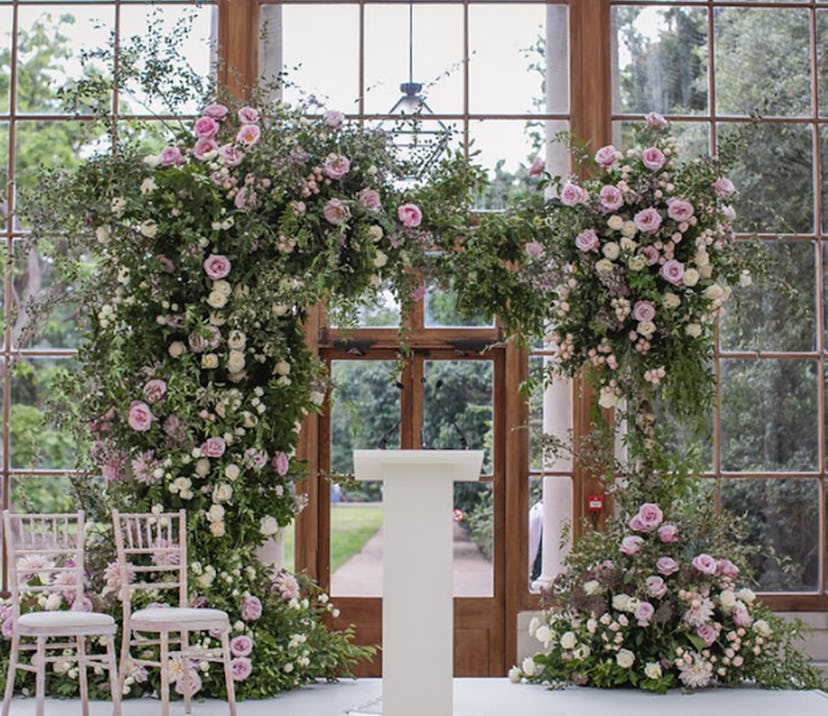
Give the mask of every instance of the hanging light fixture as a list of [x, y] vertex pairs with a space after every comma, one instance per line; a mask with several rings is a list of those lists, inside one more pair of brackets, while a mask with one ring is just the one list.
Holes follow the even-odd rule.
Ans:
[[452, 132], [440, 119], [426, 119], [434, 114], [421, 93], [424, 85], [413, 80], [413, 3], [409, 3], [409, 80], [400, 84], [401, 96], [387, 114], [400, 116], [393, 131], [394, 142], [410, 165], [411, 178], [420, 177], [434, 164], [447, 149]]

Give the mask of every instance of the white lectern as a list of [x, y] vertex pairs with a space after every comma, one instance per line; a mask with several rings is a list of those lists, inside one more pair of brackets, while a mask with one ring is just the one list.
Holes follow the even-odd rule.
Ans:
[[357, 480], [383, 481], [383, 651], [382, 703], [384, 716], [451, 716], [453, 709], [453, 518], [453, 483], [457, 481], [475, 481], [479, 479], [483, 456], [482, 450], [354, 450], [354, 469]]

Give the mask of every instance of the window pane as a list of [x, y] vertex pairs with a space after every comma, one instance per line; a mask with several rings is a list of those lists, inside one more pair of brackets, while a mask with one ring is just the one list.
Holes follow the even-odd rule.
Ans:
[[75, 80], [81, 79], [92, 70], [109, 74], [112, 69], [97, 63], [88, 64], [86, 71], [81, 65], [80, 56], [83, 51], [106, 46], [113, 28], [113, 7], [99, 6], [75, 6], [68, 12], [66, 6], [45, 4], [36, 6], [20, 6], [18, 11], [19, 23], [17, 42], [19, 50], [17, 72], [17, 112], [22, 113], [61, 113], [62, 109], [58, 93]]
[[828, 11], [819, 10], [816, 14], [817, 42], [816, 41], [817, 57], [818, 89], [819, 97], [819, 112], [820, 116], [824, 116], [828, 115], [828, 54], [826, 54], [826, 48], [828, 48]]
[[[707, 122], [692, 122], [670, 121], [670, 133], [678, 140], [681, 160], [689, 160], [695, 157], [710, 155], [710, 130]], [[631, 147], [634, 139], [634, 127], [640, 126], [641, 122], [623, 122], [613, 122], [613, 140], [616, 146], [626, 149]]]
[[723, 359], [721, 363], [721, 432], [722, 468], [728, 471], [792, 471], [817, 469], [817, 417], [816, 362], [811, 360], [779, 359], [752, 360], [740, 359]]
[[14, 364], [11, 385], [11, 416], [10, 433], [11, 465], [16, 468], [54, 468], [69, 469], [74, 468], [77, 450], [85, 450], [87, 446], [78, 446], [74, 436], [65, 429], [58, 426], [47, 411], [47, 402], [57, 392], [56, 383], [62, 373], [73, 369], [75, 364], [73, 360], [62, 358], [31, 358], [19, 359]]
[[493, 487], [491, 483], [480, 483], [459, 482], [454, 485], [453, 578], [453, 596], [472, 597], [493, 596], [493, 540], [494, 528], [493, 505]]
[[479, 312], [471, 316], [461, 315], [456, 309], [457, 298], [455, 293], [434, 288], [429, 288], [425, 300], [425, 327], [469, 327], [494, 326], [494, 320], [488, 320]]
[[816, 295], [815, 276], [815, 244], [809, 241], [787, 241], [775, 240], [763, 242], [763, 248], [768, 254], [774, 282], [769, 285], [763, 282], [737, 289], [736, 294], [726, 304], [720, 323], [720, 340], [723, 350], [806, 351], [814, 350], [816, 343], [815, 312]]
[[820, 130], [820, 163], [822, 194], [821, 198], [823, 219], [822, 224], [822, 233], [828, 233], [828, 127], [822, 127]]
[[795, 9], [724, 8], [714, 14], [716, 69], [715, 77], [717, 112], [725, 114], [737, 114], [746, 115], [757, 110], [764, 115], [794, 116], [811, 113], [810, 29], [808, 11]]
[[[8, 114], [10, 106], [10, 58], [11, 32], [3, 31], [0, 35], [0, 114]], [[0, 7], [0, 27], [7, 28], [11, 28], [12, 24], [12, 13], [11, 8], [4, 8]], [[4, 158], [0, 156], [0, 161]]]
[[533, 388], [528, 398], [529, 420], [529, 469], [535, 471], [541, 471], [543, 467], [543, 451], [541, 443], [543, 432], [543, 397], [544, 393], [543, 380], [545, 372], [544, 368], [546, 360], [543, 356], [534, 355], [529, 358], [529, 379], [533, 384]]
[[617, 52], [615, 74], [613, 78], [615, 111], [642, 113], [654, 111], [664, 114], [675, 113], [704, 113], [708, 110], [707, 83], [708, 59], [707, 10], [695, 8], [615, 7], [612, 12]]
[[34, 513], [67, 512], [77, 508], [74, 491], [70, 478], [65, 476], [22, 476], [14, 475], [11, 480], [10, 509], [16, 512], [27, 513]]
[[[463, 87], [463, 17], [461, 4], [419, 5], [367, 5], [365, 9], [365, 110], [369, 113], [384, 114], [389, 112], [404, 94], [400, 84], [412, 82], [422, 85], [420, 95], [434, 114], [458, 113], [462, 111]], [[413, 37], [413, 46], [408, 40]]]
[[819, 504], [818, 481], [810, 479], [724, 479], [721, 484], [722, 507], [736, 515], [745, 514], [750, 529], [746, 544], [761, 546], [761, 550], [751, 560], [761, 591], [816, 591], [818, 584]]
[[471, 113], [521, 114], [546, 111], [543, 87], [545, 72], [545, 60], [539, 44], [545, 44], [546, 10], [542, 4], [501, 3], [469, 6], [469, 100]]
[[[781, 123], [777, 124], [760, 124], [749, 136], [749, 149], [743, 153], [730, 175], [738, 191], [734, 204], [737, 214], [735, 225], [737, 231], [748, 232], [812, 233], [814, 229], [813, 162], [813, 132], [810, 126]], [[722, 130], [725, 135], [734, 130], [731, 125]]]
[[[288, 82], [294, 84], [285, 89], [284, 100], [296, 105], [304, 93], [316, 95], [326, 107], [346, 112], [354, 112], [359, 94], [358, 71], [359, 27], [357, 5], [314, 5], [310, 6], [288, 5], [283, 6], [282, 47], [282, 59]], [[275, 29], [271, 28], [270, 45], [278, 46], [278, 38], [273, 36]]]

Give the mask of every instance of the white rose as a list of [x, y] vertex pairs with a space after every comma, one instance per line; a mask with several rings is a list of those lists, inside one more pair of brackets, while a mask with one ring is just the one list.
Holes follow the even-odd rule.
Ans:
[[207, 512], [207, 520], [210, 522], [219, 522], [224, 520], [225, 510], [223, 506], [218, 504], [213, 504]]
[[232, 330], [229, 335], [227, 341], [229, 348], [235, 350], [243, 350], [246, 345], [246, 337], [243, 332], [236, 330]]
[[709, 265], [709, 256], [706, 250], [700, 248], [696, 253], [694, 259], [695, 264], [699, 267]]
[[186, 348], [184, 344], [180, 341], [173, 341], [168, 348], [168, 352], [171, 357], [175, 358], [179, 358], [186, 352]]
[[684, 273], [682, 278], [682, 282], [685, 286], [692, 287], [698, 283], [700, 276], [699, 272], [695, 269], [691, 268], [687, 268]]
[[736, 604], [736, 597], [735, 593], [731, 590], [724, 590], [719, 594], [719, 599], [721, 607], [727, 612], [732, 611]]
[[712, 264], [708, 264], [699, 267], [698, 271], [701, 278], [710, 278], [713, 274], [713, 268]]
[[685, 327], [685, 331], [690, 337], [696, 338], [700, 336], [702, 332], [701, 324], [696, 323], [690, 323]]
[[148, 238], [152, 238], [156, 236], [158, 229], [156, 222], [152, 220], [147, 220], [142, 223], [140, 227], [140, 233]]
[[384, 233], [382, 227], [378, 225], [372, 225], [368, 231], [370, 236], [374, 242], [380, 241], [383, 237]]
[[211, 325], [217, 326], [221, 326], [225, 324], [226, 320], [224, 316], [220, 314], [215, 312], [211, 312], [209, 317], [209, 321]]
[[210, 461], [206, 458], [199, 458], [196, 462], [194, 468], [197, 475], [201, 477], [205, 477], [210, 471]]
[[608, 242], [603, 246], [602, 251], [603, 255], [608, 259], [613, 260], [617, 259], [620, 254], [620, 249], [618, 244], [614, 242]]
[[619, 667], [627, 669], [631, 667], [635, 660], [635, 655], [630, 651], [626, 649], [621, 649], [616, 655], [616, 661]]
[[593, 595], [598, 593], [601, 591], [601, 587], [600, 583], [596, 580], [589, 580], [583, 584], [583, 588], [584, 592], [588, 595]]
[[62, 604], [63, 600], [60, 594], [56, 593], [48, 594], [44, 607], [46, 611], [55, 611], [59, 609]]
[[210, 533], [215, 537], [221, 537], [225, 535], [225, 524], [222, 520], [218, 522], [211, 522], [209, 526]]
[[228, 480], [235, 481], [239, 477], [240, 473], [240, 468], [235, 463], [231, 463], [225, 466], [224, 473]]
[[630, 238], [634, 237], [637, 233], [637, 229], [633, 221], [625, 221], [621, 229], [623, 236]]
[[212, 290], [222, 294], [226, 296], [230, 296], [232, 292], [232, 288], [230, 283], [224, 279], [214, 280]]
[[597, 261], [595, 265], [595, 270], [600, 274], [607, 274], [612, 273], [614, 264], [608, 258], [604, 258]]
[[631, 256], [628, 262], [628, 267], [633, 271], [641, 271], [646, 267], [646, 263], [642, 257], [637, 255], [633, 255], [635, 256]]
[[560, 644], [563, 649], [570, 650], [574, 648], [577, 644], [577, 638], [573, 631], [567, 631], [561, 636], [560, 640]]
[[98, 242], [102, 244], [106, 244], [109, 242], [111, 234], [110, 230], [108, 226], [98, 226], [95, 231], [95, 235]]
[[719, 284], [715, 283], [706, 288], [703, 292], [704, 297], [711, 301], [714, 301], [720, 298], [724, 295], [724, 290]]
[[616, 231], [620, 231], [624, 225], [624, 221], [619, 215], [613, 215], [608, 219], [607, 224], [609, 228]]
[[226, 366], [228, 371], [232, 373], [237, 373], [244, 369], [246, 363], [244, 355], [241, 351], [235, 350], [230, 350]]
[[585, 644], [580, 644], [574, 649], [572, 653], [573, 657], [577, 660], [582, 661], [588, 658], [591, 654], [591, 650], [589, 646]]
[[756, 633], [763, 637], [767, 637], [771, 635], [772, 631], [768, 623], [764, 620], [758, 620], [753, 624], [753, 628]]
[[279, 531], [280, 527], [275, 517], [268, 515], [260, 519], [260, 532], [263, 536], [268, 537], [274, 535]]
[[508, 676], [510, 682], [515, 683], [520, 683], [522, 677], [522, 673], [519, 667], [514, 666], [509, 669]]
[[650, 679], [657, 679], [661, 678], [662, 674], [662, 670], [660, 664], [656, 662], [651, 662], [646, 665], [644, 671], [646, 677]]
[[744, 587], [737, 593], [737, 597], [746, 604], [750, 604], [755, 601], [756, 597], [755, 593], [751, 589]]
[[539, 641], [543, 643], [549, 643], [552, 639], [553, 635], [549, 627], [545, 625], [541, 625], [536, 631], [535, 638]]
[[280, 304], [273, 304], [272, 309], [273, 316], [278, 318], [284, 316], [288, 313], [289, 309], [288, 305]]
[[651, 321], [640, 321], [637, 326], [637, 332], [643, 336], [648, 337], [652, 335], [655, 331], [655, 324]]
[[631, 252], [637, 248], [638, 244], [630, 238], [625, 236], [621, 239], [620, 244], [621, 249], [627, 251]]
[[521, 668], [524, 674], [529, 677], [533, 676], [536, 672], [536, 663], [532, 657], [527, 657], [523, 660]]
[[213, 501], [216, 503], [222, 503], [227, 502], [232, 499], [233, 487], [226, 483], [220, 483], [213, 489]]
[[218, 358], [216, 354], [212, 353], [202, 354], [201, 363], [201, 367], [208, 370], [218, 368]]
[[227, 295], [221, 293], [217, 291], [213, 290], [209, 294], [206, 300], [208, 304], [213, 308], [221, 308], [225, 306], [227, 302]]
[[377, 251], [377, 254], [373, 261], [373, 265], [377, 268], [380, 268], [387, 264], [388, 258], [386, 254], [381, 251]]
[[662, 303], [666, 308], [671, 309], [677, 308], [680, 304], [681, 300], [679, 296], [673, 293], [668, 291], [664, 295], [662, 299]]
[[626, 611], [630, 600], [629, 594], [620, 593], [613, 596], [612, 601], [612, 607], [619, 611]]
[[116, 197], [111, 200], [111, 212], [117, 216], [120, 216], [123, 212], [126, 206], [126, 202], [124, 198], [120, 197]]
[[536, 633], [538, 628], [540, 627], [541, 623], [540, 619], [536, 616], [531, 618], [528, 627], [528, 633], [530, 637], [534, 637]]
[[599, 403], [600, 407], [607, 409], [615, 406], [618, 401], [618, 397], [612, 388], [605, 387], [601, 389], [599, 396]]
[[140, 191], [142, 195], [146, 195], [152, 192], [156, 187], [156, 182], [151, 178], [149, 177], [144, 179], [140, 186]]
[[280, 375], [288, 375], [291, 371], [291, 367], [289, 362], [285, 361], [279, 361], [274, 367], [274, 372]]
[[216, 576], [216, 572], [215, 568], [208, 564], [204, 569], [202, 574], [197, 577], [196, 584], [201, 588], [205, 590], [209, 589], [212, 585]]

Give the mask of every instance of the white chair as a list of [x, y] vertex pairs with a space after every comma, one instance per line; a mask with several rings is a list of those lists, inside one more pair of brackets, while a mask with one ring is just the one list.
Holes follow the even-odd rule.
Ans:
[[[119, 570], [123, 611], [120, 675], [122, 685], [127, 674], [137, 667], [152, 667], [160, 670], [160, 695], [162, 702], [162, 716], [169, 715], [169, 688], [171, 680], [171, 664], [175, 658], [180, 660], [182, 669], [179, 675], [186, 713], [191, 713], [192, 685], [191, 678], [192, 660], [219, 662], [223, 665], [227, 699], [231, 716], [237, 716], [229, 644], [230, 623], [228, 614], [223, 610], [188, 607], [186, 510], [173, 513], [123, 513], [113, 510], [113, 519], [115, 542]], [[142, 591], [151, 594], [154, 602], [162, 601], [165, 591], [174, 604], [170, 606], [148, 606], [132, 612], [132, 600]], [[203, 649], [189, 644], [189, 632], [206, 632], [220, 640], [220, 648]], [[155, 649], [154, 655], [148, 656], [147, 652]]]
[[[2, 513], [8, 562], [13, 617], [10, 655], [3, 702], [2, 716], [9, 716], [17, 670], [34, 672], [36, 681], [36, 715], [43, 716], [46, 668], [49, 663], [77, 664], [79, 688], [83, 716], [89, 716], [87, 666], [108, 669], [113, 716], [119, 716], [121, 687], [116, 668], [114, 636], [117, 628], [116, 622], [110, 615], [83, 610], [91, 606], [84, 599], [84, 513], [48, 514], [14, 514], [6, 510]], [[86, 637], [104, 638], [106, 654], [87, 653]], [[21, 659], [26, 653], [34, 653], [30, 659]], [[68, 605], [70, 610], [59, 609]]]

